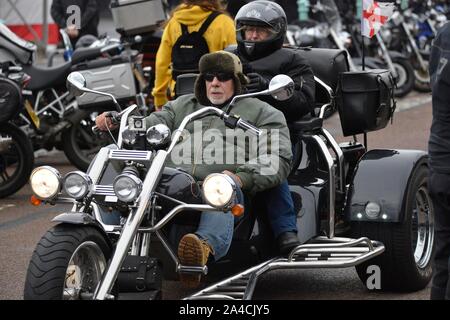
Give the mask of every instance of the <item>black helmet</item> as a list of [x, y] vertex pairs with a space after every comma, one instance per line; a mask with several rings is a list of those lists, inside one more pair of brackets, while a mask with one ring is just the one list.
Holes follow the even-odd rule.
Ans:
[[[285, 12], [279, 4], [270, 1], [260, 0], [256, 0], [245, 5], [237, 12], [235, 19], [237, 33], [238, 51], [248, 59], [251, 60], [255, 60], [268, 55], [282, 47], [287, 28], [287, 20]], [[252, 26], [269, 27], [272, 31], [273, 34], [267, 39], [262, 41], [257, 41], [245, 40], [245, 26]]]

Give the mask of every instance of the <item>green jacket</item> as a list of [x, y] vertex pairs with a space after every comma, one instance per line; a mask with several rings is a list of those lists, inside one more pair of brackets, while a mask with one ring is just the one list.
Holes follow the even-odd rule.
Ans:
[[[179, 142], [173, 150], [167, 164], [171, 167], [180, 168], [191, 174], [198, 180], [203, 180], [208, 174], [228, 170], [238, 175], [243, 183], [243, 190], [252, 194], [278, 185], [288, 177], [292, 155], [291, 144], [286, 120], [281, 112], [266, 103], [254, 98], [247, 98], [237, 102], [231, 112], [248, 121], [263, 131], [259, 139], [250, 133], [239, 129], [231, 129], [226, 127], [222, 119], [216, 116], [208, 116], [190, 123], [186, 127]], [[166, 124], [173, 131], [178, 128], [185, 116], [204, 107], [198, 103], [194, 95], [190, 93], [166, 104], [161, 111], [155, 112], [146, 118], [147, 128], [158, 123]]]

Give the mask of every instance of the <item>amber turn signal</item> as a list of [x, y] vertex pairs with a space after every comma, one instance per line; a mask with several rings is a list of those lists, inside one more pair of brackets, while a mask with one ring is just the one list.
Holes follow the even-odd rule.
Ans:
[[234, 205], [231, 209], [232, 214], [236, 217], [237, 217], [241, 216], [244, 212], [244, 206], [240, 204], [235, 204], [237, 205]]
[[32, 195], [30, 199], [31, 204], [35, 206], [38, 206], [43, 202], [34, 195]]

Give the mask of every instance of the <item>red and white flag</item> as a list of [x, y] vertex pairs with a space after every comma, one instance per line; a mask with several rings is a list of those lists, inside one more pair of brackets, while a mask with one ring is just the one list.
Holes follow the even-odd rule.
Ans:
[[362, 35], [370, 38], [374, 36], [380, 29], [382, 25], [386, 23], [392, 15], [394, 11], [395, 7], [395, 3], [391, 2], [382, 2], [371, 0], [363, 0], [362, 16], [361, 23], [361, 29]]

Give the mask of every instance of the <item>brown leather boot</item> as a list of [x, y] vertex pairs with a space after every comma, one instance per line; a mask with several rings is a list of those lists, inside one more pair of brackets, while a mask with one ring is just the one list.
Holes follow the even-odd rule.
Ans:
[[[209, 255], [212, 251], [210, 245], [205, 241], [200, 239], [197, 235], [190, 233], [183, 236], [179, 243], [178, 250], [178, 256], [182, 265], [189, 266], [198, 266], [202, 267], [206, 265]], [[197, 287], [199, 285], [201, 278], [201, 274], [180, 274], [180, 280], [186, 287], [193, 288]]]

